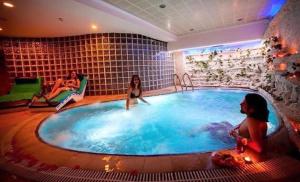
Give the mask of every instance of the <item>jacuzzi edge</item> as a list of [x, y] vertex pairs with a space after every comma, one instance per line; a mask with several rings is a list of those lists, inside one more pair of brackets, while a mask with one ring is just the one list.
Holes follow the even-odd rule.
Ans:
[[[48, 143], [45, 141], [40, 137], [38, 132], [40, 127], [45, 120], [46, 120], [53, 115], [51, 114], [39, 122], [39, 123], [35, 130], [35, 135], [38, 139], [41, 142], [45, 144], [55, 148], [72, 152], [79, 153], [98, 155], [109, 155], [113, 156], [134, 157], [147, 157], [168, 156], [177, 156], [184, 155], [205, 154], [209, 154], [215, 152], [215, 150], [212, 151], [200, 152], [183, 153], [177, 154], [165, 154], [143, 155], [121, 154], [100, 153], [83, 151], [82, 151], [65, 148], [61, 147]], [[275, 110], [277, 119], [279, 123], [279, 124], [274, 131], [267, 136], [267, 141], [271, 140], [273, 136], [281, 130], [285, 126], [281, 115], [276, 104], [275, 105], [274, 100], [272, 96], [265, 91], [261, 89], [256, 90], [256, 89], [247, 88], [243, 87], [210, 87], [204, 86], [206, 87], [199, 87], [194, 90], [216, 89], [227, 90], [239, 90], [251, 92], [256, 93], [258, 93], [264, 97], [269, 101], [270, 101]], [[82, 107], [93, 104], [98, 103], [106, 103], [108, 102], [124, 100], [124, 98], [117, 98], [119, 99], [114, 99], [110, 100], [91, 103], [79, 105], [80, 106], [74, 106], [63, 109], [55, 113], [59, 113], [67, 111], [71, 109]], [[175, 92], [173, 91], [171, 92], [159, 94], [158, 93], [150, 95], [144, 96], [148, 97], [160, 95], [165, 95], [169, 94], [180, 93], [181, 92]], [[234, 148], [225, 148], [221, 150], [234, 150]], [[189, 92], [193, 90], [188, 90], [184, 92]]]

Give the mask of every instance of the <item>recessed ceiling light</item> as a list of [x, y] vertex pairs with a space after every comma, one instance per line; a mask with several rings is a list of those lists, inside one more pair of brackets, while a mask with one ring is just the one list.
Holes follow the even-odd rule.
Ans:
[[7, 7], [11, 7], [10, 8], [14, 7], [14, 5], [12, 3], [8, 2], [3, 2], [3, 5]]
[[168, 20], [167, 24], [167, 28], [170, 29], [171, 28], [171, 24], [169, 20]]
[[97, 28], [97, 26], [93, 24], [92, 26], [91, 24], [91, 28], [94, 30], [98, 29]]
[[160, 4], [159, 7], [161, 8], [165, 8], [167, 6], [164, 4]]

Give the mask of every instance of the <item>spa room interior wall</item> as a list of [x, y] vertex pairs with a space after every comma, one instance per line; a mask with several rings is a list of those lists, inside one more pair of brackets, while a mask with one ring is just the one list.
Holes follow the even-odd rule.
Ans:
[[0, 75], [1, 83], [0, 92], [0, 96], [3, 95], [7, 94], [9, 92], [10, 88], [11, 84], [10, 86], [10, 81], [8, 72], [7, 68], [5, 64], [5, 59], [2, 43], [0, 40]]
[[144, 91], [164, 88], [173, 85], [174, 64], [167, 52], [167, 43], [137, 34], [113, 33], [99, 33], [97, 34], [91, 34], [75, 36], [52, 38], [12, 38], [2, 37], [1, 39], [5, 56], [5, 63], [9, 73], [10, 79], [13, 81], [15, 77], [41, 77], [46, 81], [54, 81], [58, 78], [65, 77], [71, 70], [75, 70], [79, 73], [87, 75], [89, 80], [87, 90], [87, 95], [103, 95], [122, 94], [126, 93], [129, 82], [133, 74], [138, 74], [141, 78]]
[[264, 47], [257, 47], [259, 48], [245, 49], [241, 49], [239, 48], [230, 50], [226, 50], [214, 51], [201, 54], [185, 55], [184, 58], [184, 71], [190, 75], [192, 82], [195, 86], [214, 86], [237, 87], [243, 87], [257, 89], [264, 86], [268, 85], [270, 82], [270, 78], [269, 71], [267, 68], [264, 56]]
[[268, 52], [268, 59], [273, 65], [274, 70], [273, 75], [273, 87], [268, 90], [277, 100], [282, 100], [285, 106], [284, 108], [288, 110], [289, 116], [299, 121], [300, 119], [300, 114], [299, 110], [300, 106], [300, 53], [299, 55], [300, 47], [300, 23], [299, 19], [300, 15], [300, 2], [297, 0], [287, 0], [286, 4], [282, 8], [279, 12], [270, 23], [265, 33], [264, 37], [265, 37], [267, 46], [269, 47]]

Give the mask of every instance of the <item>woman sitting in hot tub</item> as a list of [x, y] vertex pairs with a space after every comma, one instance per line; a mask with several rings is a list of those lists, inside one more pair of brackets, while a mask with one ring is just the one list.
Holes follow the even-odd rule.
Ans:
[[261, 96], [257, 94], [253, 93], [248, 93], [245, 97], [241, 104], [241, 113], [246, 114], [246, 118], [242, 121], [240, 125], [230, 132], [230, 136], [231, 135], [240, 140], [242, 144], [246, 145], [249, 148], [258, 153], [262, 153], [265, 149], [266, 145], [267, 126], [269, 111], [267, 107], [267, 103], [265, 99]]
[[145, 103], [150, 104], [145, 100], [143, 99], [142, 94], [142, 90], [141, 81], [138, 75], [132, 75], [131, 81], [128, 88], [126, 103], [126, 109], [128, 110], [130, 106], [138, 103], [137, 99], [139, 99]]

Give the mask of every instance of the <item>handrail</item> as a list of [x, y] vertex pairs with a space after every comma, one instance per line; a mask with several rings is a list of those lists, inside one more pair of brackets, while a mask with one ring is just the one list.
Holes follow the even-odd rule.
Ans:
[[[183, 89], [180, 78], [177, 74], [174, 74], [174, 77], [178, 79], [181, 87], [182, 93], [183, 91]], [[177, 91], [176, 82], [174, 78], [173, 81], [175, 87], [176, 93]]]
[[187, 77], [190, 83], [191, 88], [192, 86], [192, 91], [194, 91], [194, 87], [191, 80], [190, 76], [186, 73], [185, 72], [182, 76], [182, 81], [183, 79], [184, 86], [186, 89], [187, 90], [188, 85], [186, 85], [184, 77], [185, 77], [186, 74], [187, 76]]

